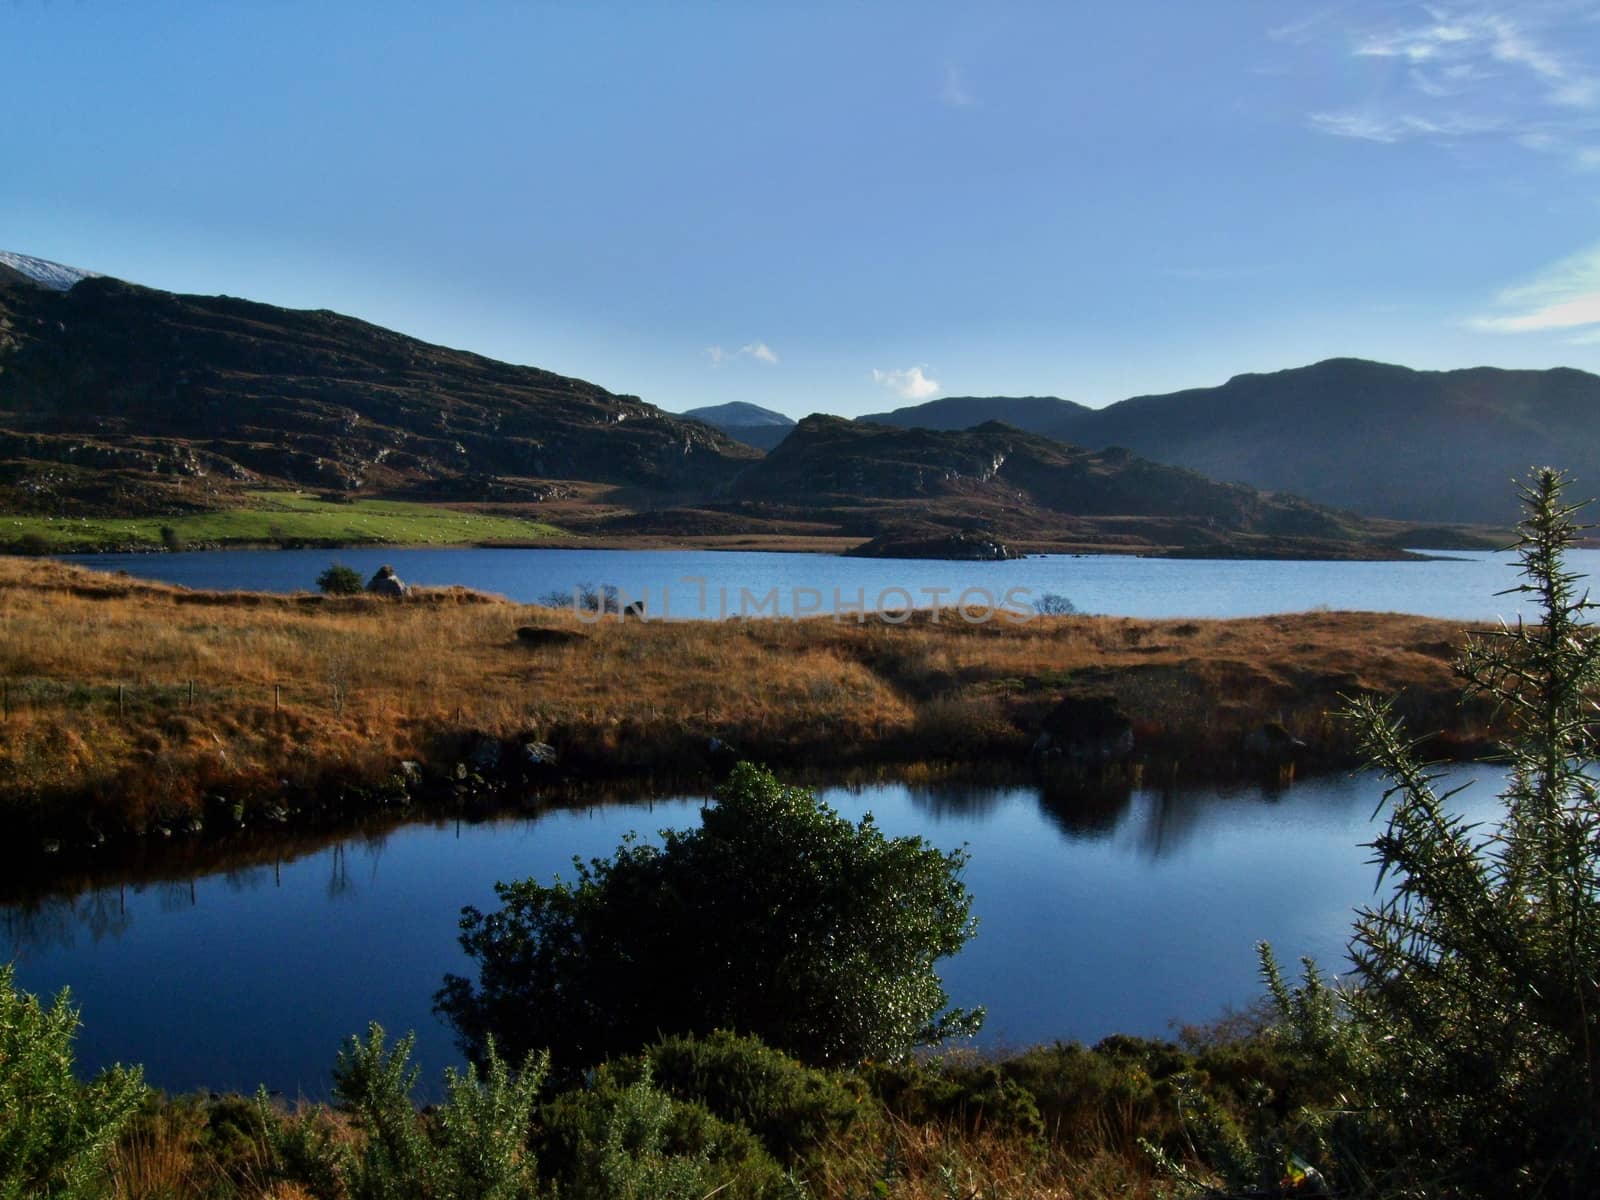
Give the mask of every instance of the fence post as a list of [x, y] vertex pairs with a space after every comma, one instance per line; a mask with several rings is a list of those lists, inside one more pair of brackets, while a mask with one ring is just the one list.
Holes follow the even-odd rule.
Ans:
[[195, 681], [191, 678], [188, 682], [188, 706], [192, 709], [195, 704]]
[[0, 683], [0, 715], [3, 715], [4, 719], [9, 719], [9, 679]]
[[117, 689], [117, 700], [119, 717], [125, 715], [124, 692], [124, 685], [119, 683]]
[[281, 684], [274, 684], [274, 709], [275, 713], [281, 710]]

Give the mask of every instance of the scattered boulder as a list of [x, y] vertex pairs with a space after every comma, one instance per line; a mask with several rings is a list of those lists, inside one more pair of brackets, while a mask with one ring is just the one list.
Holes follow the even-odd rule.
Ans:
[[1133, 722], [1118, 708], [1114, 698], [1102, 696], [1094, 697], [1066, 696], [1046, 715], [1033, 748], [1035, 758], [1058, 759], [1075, 768], [1102, 767], [1127, 757], [1134, 749]]
[[1244, 754], [1261, 762], [1279, 764], [1292, 761], [1297, 753], [1306, 749], [1307, 744], [1289, 733], [1281, 723], [1274, 721], [1263, 724], [1246, 735], [1243, 745]]
[[411, 589], [396, 574], [392, 566], [386, 564], [380, 567], [368, 583], [366, 589], [369, 593], [390, 598], [402, 599], [409, 595]]
[[516, 631], [517, 640], [526, 645], [538, 647], [551, 647], [575, 644], [588, 639], [586, 634], [573, 630], [535, 626], [521, 626]]
[[525, 771], [555, 766], [558, 754], [550, 744], [541, 742], [528, 742], [521, 746], [521, 760]]

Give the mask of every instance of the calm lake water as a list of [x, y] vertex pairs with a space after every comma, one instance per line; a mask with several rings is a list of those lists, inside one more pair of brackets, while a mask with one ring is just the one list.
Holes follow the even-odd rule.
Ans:
[[[45, 993], [69, 984], [84, 1016], [78, 1062], [91, 1068], [118, 1060], [145, 1063], [150, 1082], [172, 1090], [270, 1087], [291, 1094], [326, 1095], [329, 1069], [341, 1040], [375, 1018], [393, 1033], [416, 1029], [424, 1078], [437, 1084], [442, 1066], [458, 1059], [448, 1030], [431, 1015], [431, 997], [447, 971], [472, 973], [454, 938], [461, 905], [492, 906], [494, 880], [570, 873], [572, 855], [609, 854], [623, 832], [695, 825], [700, 800], [677, 799], [484, 823], [412, 825], [378, 836], [330, 842], [276, 862], [117, 885], [0, 907], [0, 957], [14, 958], [23, 987]], [[1253, 944], [1268, 938], [1288, 964], [1307, 952], [1341, 968], [1353, 906], [1371, 900], [1376, 877], [1365, 848], [1382, 785], [1370, 776], [1314, 780], [1273, 795], [1256, 788], [1134, 792], [1115, 797], [1041, 793], [1036, 787], [892, 786], [825, 791], [825, 799], [852, 819], [870, 809], [888, 834], [918, 833], [943, 849], [967, 845], [979, 935], [942, 970], [954, 1004], [989, 1006], [984, 1043], [1015, 1047], [1059, 1038], [1091, 1041], [1114, 1032], [1163, 1035], [1172, 1021], [1206, 1021], [1260, 996]], [[1467, 768], [1474, 785], [1457, 803], [1471, 816], [1490, 816], [1498, 777], [1487, 768]]]
[[[457, 549], [455, 550], [280, 550], [73, 556], [82, 565], [198, 588], [288, 592], [314, 589], [317, 575], [336, 560], [369, 575], [386, 562], [408, 583], [437, 586], [458, 584], [529, 602], [585, 584], [615, 584], [631, 599], [645, 598], [647, 612], [695, 619], [740, 612], [756, 615], [857, 604], [884, 609], [957, 602], [967, 589], [976, 589], [999, 602], [1011, 591], [1019, 608], [1047, 593], [1063, 594], [1083, 612], [1138, 617], [1237, 617], [1325, 608], [1402, 612], [1464, 620], [1514, 619], [1520, 610], [1515, 597], [1494, 595], [1518, 582], [1508, 554], [1457, 552], [1448, 560], [1389, 562], [1307, 562], [1155, 559], [1126, 556], [1040, 556], [1000, 563], [857, 559], [823, 555], [738, 552]], [[1600, 573], [1600, 549], [1571, 553], [1570, 565], [1589, 575]], [[981, 608], [981, 595], [968, 600]]]

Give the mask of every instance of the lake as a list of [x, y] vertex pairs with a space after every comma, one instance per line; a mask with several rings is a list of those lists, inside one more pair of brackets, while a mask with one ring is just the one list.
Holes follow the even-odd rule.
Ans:
[[[167, 870], [0, 906], [0, 956], [15, 958], [21, 986], [42, 993], [70, 985], [85, 1022], [77, 1049], [81, 1067], [142, 1061], [151, 1082], [166, 1089], [253, 1089], [259, 1082], [290, 1095], [326, 1096], [329, 1071], [341, 1040], [376, 1019], [394, 1034], [415, 1028], [425, 1081], [437, 1086], [442, 1065], [457, 1061], [449, 1031], [431, 1015], [431, 997], [447, 971], [472, 973], [454, 938], [461, 905], [492, 906], [495, 880], [570, 873], [572, 857], [611, 853], [622, 833], [695, 825], [701, 799], [680, 798], [470, 824], [420, 823], [365, 837], [348, 837], [190, 874]], [[919, 834], [940, 848], [969, 847], [966, 877], [980, 925], [976, 940], [941, 969], [954, 1004], [988, 1006], [984, 1044], [1016, 1047], [1060, 1038], [1092, 1041], [1112, 1033], [1166, 1035], [1172, 1021], [1203, 1022], [1260, 997], [1253, 944], [1268, 938], [1288, 965], [1307, 952], [1331, 968], [1341, 967], [1353, 907], [1373, 898], [1375, 875], [1365, 848], [1382, 785], [1372, 776], [1314, 779], [1273, 794], [1256, 787], [1087, 794], [961, 784], [826, 790], [826, 800], [852, 819], [870, 810], [889, 834]], [[1460, 773], [1476, 782], [1459, 802], [1470, 817], [1492, 815], [1498, 774], [1473, 766]]]
[[[761, 552], [460, 549], [350, 549], [346, 550], [270, 550], [73, 556], [69, 562], [195, 588], [288, 592], [314, 589], [318, 573], [337, 560], [368, 576], [388, 562], [407, 583], [431, 586], [463, 585], [529, 603], [555, 592], [570, 596], [577, 585], [616, 585], [630, 599], [645, 599], [647, 613], [694, 619], [729, 613], [793, 615], [798, 610], [830, 612], [842, 604], [885, 609], [958, 602], [970, 590], [969, 603], [978, 608], [984, 595], [999, 603], [1010, 593], [1017, 608], [1050, 593], [1065, 596], [1082, 612], [1135, 617], [1242, 617], [1320, 609], [1403, 612], [1466, 621], [1515, 618], [1532, 610], [1498, 593], [1518, 582], [1509, 554], [1458, 552], [1443, 560], [1384, 562], [1175, 560], [1116, 555], [1056, 555], [993, 563], [869, 559]], [[1600, 549], [1571, 551], [1568, 564], [1585, 575], [1600, 572]]]

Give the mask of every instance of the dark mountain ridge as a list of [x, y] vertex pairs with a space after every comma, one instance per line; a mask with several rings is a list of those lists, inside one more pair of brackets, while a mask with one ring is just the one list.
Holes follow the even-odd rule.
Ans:
[[[1508, 524], [1517, 515], [1507, 480], [1522, 477], [1531, 465], [1550, 463], [1572, 471], [1593, 488], [1600, 473], [1600, 377], [1570, 368], [1511, 370], [1485, 367], [1430, 372], [1341, 357], [1280, 372], [1239, 375], [1217, 387], [1130, 398], [1102, 409], [1060, 408], [996, 398], [988, 412], [1012, 412], [1015, 422], [1034, 432], [1088, 446], [1125, 446], [1145, 457], [1268, 490], [1289, 490], [1320, 503], [1373, 515], [1416, 521]], [[939, 401], [886, 414], [888, 423], [910, 426], [948, 419]], [[968, 399], [955, 409], [965, 418], [979, 411]]]
[[1324, 544], [1370, 536], [1361, 521], [1288, 495], [1268, 495], [1243, 485], [1215, 483], [1193, 472], [1148, 461], [1124, 450], [1089, 451], [994, 421], [966, 431], [903, 429], [815, 414], [802, 420], [780, 447], [741, 473], [730, 489], [735, 501], [781, 509], [803, 497], [813, 511], [832, 511], [849, 532], [868, 535], [934, 536], [939, 529], [980, 529], [1005, 538], [1172, 548], [1245, 550], [1251, 540], [1285, 553], [1287, 541]]
[[130, 471], [147, 486], [167, 480], [273, 481], [344, 491], [367, 490], [420, 495], [466, 491], [486, 499], [530, 479], [585, 480], [679, 492], [702, 492], [727, 481], [756, 453], [709, 427], [590, 383], [431, 344], [326, 310], [293, 310], [225, 297], [177, 295], [101, 277], [87, 278], [64, 291], [48, 290], [13, 272], [0, 274], [0, 461], [0, 492], [37, 497], [38, 464], [54, 464], [44, 475], [61, 483], [80, 468]]

